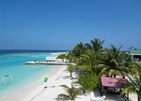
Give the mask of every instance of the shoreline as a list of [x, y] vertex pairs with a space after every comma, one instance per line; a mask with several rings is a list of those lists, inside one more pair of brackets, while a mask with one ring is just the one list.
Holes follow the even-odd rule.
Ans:
[[[55, 74], [63, 68], [65, 67], [63, 66], [56, 65], [52, 67], [55, 69], [53, 69], [49, 72], [47, 72], [47, 74], [42, 76], [42, 77], [37, 80], [34, 82], [28, 85], [24, 86], [25, 87], [21, 89], [13, 92], [5, 96], [2, 96], [0, 99], [0, 101], [10, 101], [12, 99], [14, 101], [21, 101], [21, 99], [22, 99], [26, 98], [24, 97], [27, 96], [30, 91], [34, 90], [34, 88], [41, 86], [39, 85], [43, 85], [48, 84], [43, 81], [45, 77], [48, 77], [49, 79], [50, 81], [50, 79], [53, 75], [54, 74]], [[15, 96], [16, 94], [16, 98]]]
[[[66, 66], [58, 65], [60, 66], [56, 66], [56, 68], [49, 72], [47, 75], [43, 76], [35, 82], [24, 88], [16, 92], [4, 97], [5, 98], [0, 99], [0, 101], [11, 101], [9, 100], [16, 101], [56, 101], [56, 99], [57, 95], [61, 93], [65, 93], [64, 89], [59, 85], [66, 85], [70, 87], [72, 82], [76, 81], [77, 75], [78, 74], [73, 73], [73, 75], [74, 79], [71, 79], [68, 71], [66, 71], [67, 65]], [[124, 101], [126, 100], [119, 96], [121, 95], [112, 95], [106, 94], [106, 101]], [[87, 94], [79, 94], [77, 98], [74, 100], [79, 101], [90, 101], [91, 96], [90, 92], [85, 93]], [[134, 101], [137, 97], [136, 98], [136, 94], [131, 94], [130, 97], [130, 101]], [[49, 78], [47, 82], [45, 82], [42, 80], [46, 77], [48, 77]], [[99, 93], [95, 91], [95, 94], [92, 96], [94, 97], [96, 96], [94, 95]], [[76, 85], [75, 87], [80, 87]]]

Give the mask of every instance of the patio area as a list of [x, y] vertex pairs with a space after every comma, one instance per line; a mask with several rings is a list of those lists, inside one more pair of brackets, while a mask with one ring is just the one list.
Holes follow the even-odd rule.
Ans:
[[119, 78], [105, 77], [101, 77], [102, 87], [101, 93], [104, 95], [106, 95], [107, 98], [113, 100], [111, 99], [118, 98], [116, 101], [124, 101], [128, 100], [128, 96], [124, 93], [123, 89], [127, 81], [127, 79], [123, 78]]

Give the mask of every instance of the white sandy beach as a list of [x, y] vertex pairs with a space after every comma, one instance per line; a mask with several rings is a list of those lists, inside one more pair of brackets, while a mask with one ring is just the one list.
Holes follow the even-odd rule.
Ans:
[[[58, 94], [63, 93], [65, 93], [62, 87], [59, 87], [59, 86], [64, 84], [70, 86], [72, 81], [75, 79], [72, 80], [70, 79], [68, 71], [66, 71], [66, 67], [68, 66], [63, 65], [61, 66], [57, 66], [56, 69], [55, 69], [48, 74], [47, 77], [49, 78], [47, 83], [43, 81], [44, 77], [43, 77], [36, 82], [21, 90], [11, 94], [5, 97], [0, 99], [0, 101], [56, 101], [55, 98], [56, 98]], [[83, 95], [79, 95], [77, 99], [74, 101], [90, 101], [90, 94], [85, 95], [87, 96]], [[120, 100], [119, 96], [115, 96], [111, 95], [112, 96], [107, 96], [107, 97], [106, 101], [125, 101], [121, 99]], [[133, 93], [130, 97], [130, 101], [137, 101], [136, 97]], [[43, 88], [45, 87], [47, 86], [47, 88]], [[73, 75], [75, 75], [74, 73]]]

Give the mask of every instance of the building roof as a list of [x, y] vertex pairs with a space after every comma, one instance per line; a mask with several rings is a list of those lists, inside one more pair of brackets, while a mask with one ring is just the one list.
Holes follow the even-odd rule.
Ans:
[[46, 60], [59, 60], [55, 58], [57, 57], [46, 57]]
[[107, 87], [119, 88], [123, 88], [127, 81], [127, 79], [121, 78], [117, 78], [105, 77], [101, 77], [102, 85], [102, 86]]
[[130, 50], [130, 55], [141, 55], [141, 50]]

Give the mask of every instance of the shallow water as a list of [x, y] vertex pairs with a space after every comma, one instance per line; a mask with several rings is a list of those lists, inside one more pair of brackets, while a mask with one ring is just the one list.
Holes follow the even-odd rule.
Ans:
[[[0, 96], [2, 96], [10, 94], [12, 92], [20, 89], [32, 82], [40, 78], [48, 72], [52, 70], [53, 68], [53, 66], [45, 65], [25, 65], [25, 62], [29, 61], [38, 60], [45, 60], [46, 56], [51, 56], [51, 54], [49, 53], [14, 53], [10, 54], [1, 54], [0, 57]], [[7, 75], [11, 75], [14, 81], [14, 83], [10, 77], [4, 77]]]

